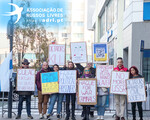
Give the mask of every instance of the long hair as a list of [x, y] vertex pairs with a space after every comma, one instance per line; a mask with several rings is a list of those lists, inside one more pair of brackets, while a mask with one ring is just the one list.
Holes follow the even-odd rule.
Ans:
[[71, 61], [69, 61], [68, 64], [68, 66], [70, 62], [71, 63], [73, 64], [73, 70], [75, 68], [74, 65], [75, 64]]
[[89, 72], [90, 75], [91, 73], [91, 71], [89, 67], [87, 67], [85, 67], [83, 73], [84, 76], [85, 74], [85, 69], [87, 69], [88, 68]]
[[131, 69], [133, 68], [134, 69], [136, 74], [138, 75], [139, 73], [139, 71], [136, 66], [132, 66], [132, 67], [131, 66], [129, 70], [131, 78], [133, 75], [131, 73]]

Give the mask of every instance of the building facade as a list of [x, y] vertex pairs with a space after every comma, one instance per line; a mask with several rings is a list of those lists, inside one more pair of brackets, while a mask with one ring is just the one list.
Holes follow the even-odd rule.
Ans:
[[92, 26], [90, 26], [94, 29], [95, 43], [98, 43], [107, 42], [109, 47], [109, 62], [110, 64], [114, 64], [115, 67], [117, 65], [116, 61], [117, 57], [123, 57], [125, 67], [129, 68], [134, 65], [138, 67], [140, 73], [144, 75], [146, 82], [150, 82], [150, 39], [149, 41], [150, 35], [150, 14], [149, 16], [150, 10], [150, 0], [96, 0], [96, 5], [95, 10], [93, 14], [92, 21]]

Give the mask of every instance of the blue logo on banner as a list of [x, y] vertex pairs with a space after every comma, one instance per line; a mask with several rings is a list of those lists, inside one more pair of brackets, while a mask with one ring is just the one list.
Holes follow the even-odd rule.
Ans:
[[[63, 26], [65, 21], [66, 21], [68, 14], [67, 12], [69, 12], [67, 6], [68, 8], [68, 0], [37, 0], [25, 1], [19, 0], [21, 1], [16, 0], [12, 1], [15, 3], [10, 3], [10, 0], [1, 0], [0, 3], [0, 25], [2, 30], [2, 27], [6, 29], [7, 28], [7, 24], [10, 19], [10, 15], [11, 17], [13, 14], [13, 19], [14, 23], [25, 25], [29, 22], [35, 24], [41, 24], [47, 27], [59, 27]], [[13, 9], [11, 12], [10, 10], [12, 5]], [[35, 26], [30, 26], [33, 27]]]

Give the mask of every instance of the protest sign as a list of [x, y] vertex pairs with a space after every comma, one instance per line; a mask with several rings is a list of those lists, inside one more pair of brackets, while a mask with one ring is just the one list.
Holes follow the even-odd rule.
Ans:
[[86, 79], [82, 78], [83, 79], [78, 79], [78, 104], [81, 105], [96, 105], [97, 103], [97, 82], [96, 82], [97, 80], [93, 78]]
[[17, 72], [17, 86], [16, 90], [19, 91], [34, 91], [35, 89], [35, 70], [33, 69], [18, 69]]
[[87, 55], [86, 42], [75, 42], [73, 43], [72, 41], [71, 46], [71, 57], [72, 55], [71, 59], [72, 57], [72, 62], [75, 63], [80, 63], [87, 62]]
[[106, 88], [110, 87], [111, 75], [111, 74], [113, 70], [113, 65], [97, 65], [96, 68], [96, 72], [97, 82], [97, 86], [100, 87], [108, 87]]
[[145, 83], [144, 78], [137, 78], [135, 79], [130, 79], [126, 80], [127, 88], [127, 98], [128, 102], [141, 102], [146, 101], [145, 85]]
[[50, 45], [49, 46], [49, 65], [53, 65], [56, 64], [61, 65], [65, 65], [65, 45], [60, 45], [52, 44]]
[[47, 94], [58, 93], [59, 92], [58, 77], [58, 72], [50, 72], [46, 73], [41, 73], [41, 78], [42, 90], [42, 94]]
[[126, 80], [129, 79], [129, 72], [117, 72], [113, 71], [112, 73], [111, 82], [110, 93], [115, 94], [126, 95]]
[[93, 44], [93, 63], [108, 63], [108, 45], [106, 43], [103, 43], [99, 44]]
[[59, 73], [59, 93], [76, 93], [76, 70], [60, 70]]

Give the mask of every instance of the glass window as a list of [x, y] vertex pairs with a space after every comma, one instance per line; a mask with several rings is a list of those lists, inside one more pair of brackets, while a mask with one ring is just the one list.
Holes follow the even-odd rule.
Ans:
[[114, 22], [116, 22], [118, 15], [117, 16], [118, 12], [118, 0], [114, 0]]
[[114, 65], [114, 40], [112, 40], [112, 41], [108, 43], [108, 51], [109, 63], [110, 65]]
[[107, 30], [109, 30], [112, 26], [112, 25], [114, 22], [114, 0], [112, 0], [108, 3], [107, 8]]
[[150, 83], [150, 50], [144, 50], [143, 55], [143, 75], [145, 79], [145, 81]]
[[100, 38], [104, 35], [106, 30], [105, 25], [106, 21], [105, 23], [105, 11], [100, 18]]

